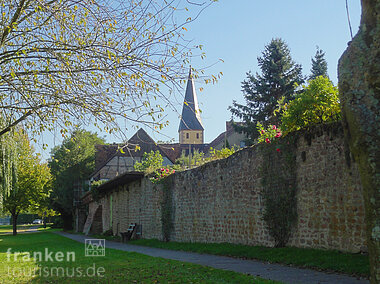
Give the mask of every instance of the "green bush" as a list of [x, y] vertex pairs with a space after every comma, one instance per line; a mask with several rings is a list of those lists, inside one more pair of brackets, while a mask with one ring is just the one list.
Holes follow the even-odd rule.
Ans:
[[264, 142], [268, 144], [269, 144], [282, 136], [282, 132], [280, 128], [275, 125], [268, 125], [266, 130], [264, 127], [259, 121], [257, 124], [257, 129], [259, 133], [257, 140], [258, 143], [262, 143]]
[[55, 220], [51, 226], [51, 228], [63, 228], [64, 224], [64, 223], [61, 217], [60, 217], [56, 219]]
[[[40, 217], [36, 214], [19, 214], [17, 218], [17, 224], [30, 224], [36, 219], [40, 219]], [[13, 220], [11, 217], [10, 224], [12, 224]]]
[[188, 155], [187, 155], [183, 151], [181, 157], [176, 160], [176, 164], [171, 167], [177, 171], [180, 171], [185, 169], [203, 165], [204, 164], [215, 160], [227, 158], [238, 150], [238, 148], [234, 146], [233, 146], [229, 148], [226, 147], [219, 150], [213, 149], [215, 148], [210, 147], [210, 149], [206, 156], [203, 152], [198, 152], [200, 151], [196, 149], [191, 155], [190, 160]]
[[329, 78], [322, 76], [318, 76], [318, 77], [308, 82], [308, 85], [305, 85], [300, 93], [296, 95], [295, 99], [291, 100], [288, 104], [284, 104], [280, 99], [279, 104], [279, 111], [282, 111], [281, 123], [281, 128], [284, 134], [301, 129], [307, 129], [311, 126], [322, 123], [336, 121], [341, 118], [341, 114], [339, 102], [338, 88], [333, 85]]
[[142, 160], [141, 162], [136, 162], [133, 168], [137, 171], [139, 171], [147, 173], [151, 173], [160, 168], [162, 168], [163, 162], [163, 158], [159, 151], [152, 151], [148, 153], [144, 152]]
[[105, 236], [113, 236], [113, 229], [112, 228], [106, 231], [101, 235]]
[[104, 195], [104, 192], [98, 189], [100, 185], [101, 185], [108, 181], [104, 179], [100, 179], [102, 180], [92, 181], [91, 184], [91, 191], [92, 197], [94, 201], [99, 201], [101, 197], [105, 196]]
[[[197, 166], [201, 165], [205, 163], [205, 160], [204, 153], [199, 151], [198, 149], [195, 149], [191, 155], [190, 159], [189, 156], [185, 154], [185, 151], [183, 151], [181, 155], [175, 162], [176, 167], [174, 169], [178, 171], [183, 169], [192, 167], [193, 166]], [[178, 165], [180, 166], [178, 169]]]
[[210, 161], [227, 158], [228, 157], [236, 152], [238, 148], [234, 146], [230, 148], [223, 148], [219, 150], [214, 149], [211, 147], [209, 152], [210, 156], [207, 158], [207, 162]]

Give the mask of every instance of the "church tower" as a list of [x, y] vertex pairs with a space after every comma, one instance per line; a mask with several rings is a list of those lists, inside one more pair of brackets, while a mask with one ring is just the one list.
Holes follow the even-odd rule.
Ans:
[[186, 90], [183, 107], [181, 119], [179, 127], [179, 144], [204, 144], [204, 135], [203, 137], [204, 130], [201, 119], [200, 114], [197, 97], [194, 84], [192, 72], [190, 66], [190, 70]]

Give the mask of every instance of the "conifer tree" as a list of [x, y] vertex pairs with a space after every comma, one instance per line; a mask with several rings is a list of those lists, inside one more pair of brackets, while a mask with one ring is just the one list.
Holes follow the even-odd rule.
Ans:
[[309, 79], [314, 79], [319, 76], [323, 76], [328, 77], [327, 70], [327, 62], [325, 58], [324, 59], [325, 54], [317, 45], [317, 50], [315, 55], [312, 59], [311, 75], [310, 75]]
[[247, 73], [247, 79], [242, 82], [242, 88], [245, 101], [245, 105], [233, 101], [233, 105], [229, 107], [233, 117], [240, 119], [244, 124], [233, 124], [235, 129], [241, 133], [245, 133], [252, 140], [256, 138], [258, 133], [256, 129], [257, 121], [266, 124], [272, 123], [276, 124], [279, 118], [272, 115], [277, 106], [277, 101], [283, 96], [287, 102], [291, 99], [295, 91], [297, 84], [302, 84], [304, 81], [302, 74], [302, 67], [294, 62], [290, 54], [290, 50], [285, 41], [279, 38], [275, 38], [267, 45], [266, 45], [261, 57], [258, 57], [258, 64], [261, 70], [261, 74], [254, 75], [250, 72]]

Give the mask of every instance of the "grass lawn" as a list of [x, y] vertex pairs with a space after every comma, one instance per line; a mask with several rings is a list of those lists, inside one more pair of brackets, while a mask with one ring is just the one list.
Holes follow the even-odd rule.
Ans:
[[256, 246], [237, 245], [224, 243], [212, 243], [208, 244], [200, 243], [164, 242], [156, 240], [146, 240], [142, 239], [128, 242], [132, 244], [140, 245], [175, 250], [189, 251], [193, 252], [229, 256], [267, 261], [273, 263], [279, 263], [303, 267], [325, 270], [330, 270], [354, 275], [369, 276], [369, 260], [367, 255], [345, 253], [329, 250], [296, 248], [292, 247], [280, 248], [271, 248]]
[[[17, 231], [18, 233], [22, 233], [30, 229], [30, 227], [34, 227], [39, 226], [38, 231], [43, 231], [49, 229], [49, 226], [46, 227], [48, 228], [43, 228], [43, 225], [41, 224], [25, 224], [21, 225], [17, 225]], [[2, 234], [6, 234], [13, 233], [13, 229], [12, 225], [0, 225], [0, 235]]]
[[[276, 282], [259, 279], [248, 275], [206, 267], [200, 265], [190, 264], [178, 261], [155, 258], [136, 253], [132, 253], [110, 249], [106, 249], [106, 256], [85, 257], [85, 245], [50, 232], [39, 233], [21, 234], [16, 236], [6, 235], [0, 235], [0, 283], [274, 283]], [[42, 260], [38, 261], [32, 257], [34, 252], [41, 252]], [[72, 256], [66, 254], [72, 251], [75, 255], [75, 262]], [[13, 254], [6, 254], [10, 247]], [[15, 252], [21, 252], [21, 255], [16, 255]], [[67, 262], [66, 256], [70, 256]], [[60, 251], [64, 255], [59, 255]]]

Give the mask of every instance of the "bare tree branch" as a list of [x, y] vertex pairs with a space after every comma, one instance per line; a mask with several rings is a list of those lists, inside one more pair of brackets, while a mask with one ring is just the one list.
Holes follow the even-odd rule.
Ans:
[[[131, 124], [140, 123], [160, 128], [167, 124], [164, 113], [168, 109], [177, 109], [173, 102], [187, 76], [189, 60], [202, 46], [193, 44], [185, 39], [186, 26], [195, 20], [203, 10], [215, 1], [209, 0], [198, 4], [179, 0], [161, 1], [103, 0], [27, 1], [4, 0], [4, 4], [1, 8], [0, 25], [3, 29], [0, 44], [0, 105], [1, 119], [9, 123], [0, 132], [0, 136], [19, 123], [23, 122], [25, 128], [37, 133], [49, 128], [61, 127], [63, 133], [74, 124], [72, 120], [87, 122], [91, 121], [103, 131], [121, 131], [118, 122], [128, 120]], [[186, 9], [185, 5], [190, 5], [191, 10]], [[205, 82], [212, 81], [206, 77]]]

